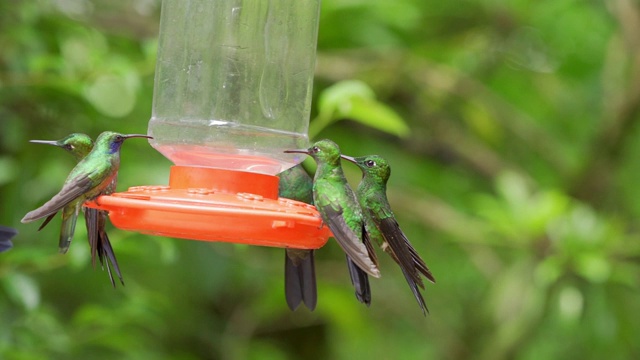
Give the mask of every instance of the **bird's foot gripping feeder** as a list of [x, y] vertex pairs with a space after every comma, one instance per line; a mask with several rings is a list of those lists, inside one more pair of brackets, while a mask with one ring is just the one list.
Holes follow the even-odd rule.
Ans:
[[315, 249], [323, 246], [330, 235], [328, 228], [322, 225], [322, 221], [315, 207], [301, 202], [278, 197], [278, 178], [271, 175], [202, 167], [172, 166], [168, 186], [132, 186], [128, 191], [98, 198], [87, 206], [107, 210], [113, 225], [121, 229], [162, 236], [208, 241], [220, 241], [255, 245], [306, 249]]

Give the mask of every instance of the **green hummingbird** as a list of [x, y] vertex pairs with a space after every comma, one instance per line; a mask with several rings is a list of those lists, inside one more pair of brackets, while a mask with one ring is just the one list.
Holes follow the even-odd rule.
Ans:
[[[88, 135], [80, 133], [74, 133], [62, 139], [54, 141], [42, 140], [30, 140], [31, 143], [35, 143], [51, 145], [59, 147], [68, 152], [75, 157], [77, 161], [81, 160], [90, 152], [93, 147], [93, 141]], [[75, 229], [78, 214], [81, 204], [76, 204], [62, 208], [62, 227], [59, 242], [59, 252], [63, 254], [67, 252], [71, 243]], [[40, 230], [46, 226], [55, 215], [55, 213], [46, 218], [38, 230]]]
[[[137, 134], [125, 135], [107, 131], [99, 135], [92, 150], [76, 165], [67, 178], [60, 192], [42, 206], [26, 214], [20, 222], [27, 223], [53, 215], [68, 206], [81, 206], [85, 201], [94, 199], [110, 187], [116, 178], [120, 163], [120, 148], [125, 139], [137, 137], [151, 138], [150, 136]], [[101, 234], [89, 228], [89, 234]], [[95, 223], [97, 228], [100, 223]]]
[[[83, 207], [91, 252], [92, 264], [95, 269], [96, 260], [96, 254], [104, 270], [105, 263], [112, 286], [116, 287], [112, 272], [111, 265], [123, 286], [124, 284], [122, 276], [116, 257], [105, 229], [108, 212], [88, 207]], [[87, 135], [79, 133], [74, 133], [60, 140], [55, 141], [35, 140], [29, 142], [51, 145], [59, 147], [65, 150], [75, 157], [77, 161], [81, 161], [93, 148], [94, 144], [92, 139]], [[118, 179], [114, 177], [114, 179], [100, 195], [112, 194], [115, 191]], [[63, 248], [62, 243], [66, 244], [64, 253], [68, 249], [71, 239], [68, 235], [64, 236], [61, 233], [61, 253]], [[55, 213], [48, 217], [38, 230], [42, 229], [55, 215]], [[75, 224], [76, 217], [72, 220]], [[63, 233], [65, 228], [63, 223]]]
[[0, 225], [0, 253], [7, 251], [13, 247], [13, 243], [12, 243], [11, 239], [17, 235], [17, 233], [18, 233], [16, 229]]
[[430, 282], [435, 283], [435, 279], [425, 263], [419, 255], [399, 226], [392, 211], [386, 195], [386, 187], [391, 171], [388, 162], [382, 157], [375, 155], [354, 158], [342, 155], [344, 159], [354, 163], [363, 171], [363, 177], [356, 191], [357, 197], [365, 215], [365, 226], [370, 238], [378, 243], [383, 250], [389, 254], [400, 267], [411, 289], [425, 316], [428, 310], [419, 288], [425, 289], [421, 276], [425, 276]]
[[97, 139], [94, 147], [89, 154], [76, 165], [67, 178], [60, 192], [42, 206], [26, 214], [20, 222], [28, 223], [54, 214], [68, 205], [82, 205], [85, 201], [94, 199], [106, 189], [117, 175], [120, 163], [120, 148], [125, 139], [136, 137], [152, 138], [150, 136], [137, 134], [125, 135], [113, 132], [103, 132]]
[[352, 283], [356, 291], [356, 296], [359, 301], [369, 306], [371, 301], [371, 293], [367, 274], [376, 277], [380, 277], [376, 256], [364, 229], [364, 218], [359, 204], [353, 191], [349, 186], [342, 170], [340, 159], [340, 150], [337, 144], [327, 139], [317, 142], [308, 149], [294, 150], [286, 150], [287, 153], [302, 153], [311, 156], [316, 162], [318, 166], [314, 177], [313, 188], [313, 200], [325, 224], [329, 227], [338, 243], [346, 254], [348, 266]]
[[[317, 290], [314, 260], [314, 251], [301, 249], [285, 249], [285, 297], [289, 308], [293, 311], [303, 302], [312, 312], [315, 308], [317, 303]], [[279, 196], [285, 198], [291, 199], [307, 203], [313, 205], [313, 180], [300, 164], [278, 174], [279, 180]]]
[[28, 142], [34, 143], [51, 145], [59, 147], [63, 149], [73, 155], [78, 162], [84, 158], [92, 149], [94, 145], [93, 141], [88, 135], [81, 133], [73, 133], [62, 139], [50, 141], [51, 140], [31, 140]]

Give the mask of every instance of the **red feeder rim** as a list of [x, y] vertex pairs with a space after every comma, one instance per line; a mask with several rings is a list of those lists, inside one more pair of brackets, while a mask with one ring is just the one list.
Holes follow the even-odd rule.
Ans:
[[322, 247], [331, 235], [330, 231], [323, 223], [315, 207], [305, 203], [278, 197], [278, 177], [270, 175], [193, 166], [172, 166], [168, 186], [132, 186], [128, 191], [99, 197], [93, 202], [86, 202], [86, 206], [108, 211], [112, 224], [118, 228], [147, 234], [195, 240], [229, 242], [263, 246], [305, 249], [316, 249]]

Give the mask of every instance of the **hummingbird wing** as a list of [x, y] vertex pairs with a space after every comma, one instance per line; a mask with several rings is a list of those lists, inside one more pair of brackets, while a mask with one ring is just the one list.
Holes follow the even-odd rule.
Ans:
[[416, 250], [412, 247], [410, 243], [409, 244], [409, 250], [412, 255], [412, 257], [414, 260], [414, 266], [415, 264], [417, 270], [421, 272], [430, 282], [435, 283], [436, 283], [435, 277], [432, 274], [430, 270], [424, 262], [420, 257]]
[[[341, 206], [333, 204], [320, 206], [320, 213], [324, 215], [323, 218], [332, 232], [334, 237], [347, 255], [357, 266], [367, 273], [377, 278], [380, 277], [380, 272], [375, 264], [369, 256], [367, 248], [360, 238], [350, 229], [343, 216], [343, 210]], [[316, 204], [320, 203], [316, 200]]]
[[26, 214], [24, 218], [20, 221], [23, 223], [34, 221], [52, 215], [87, 192], [92, 188], [92, 180], [89, 174], [82, 174], [66, 182], [65, 184], [58, 194], [54, 195], [53, 198], [40, 207]]
[[[356, 299], [368, 307], [371, 303], [372, 296], [367, 273], [360, 269], [347, 255], [347, 263], [351, 282], [355, 290]], [[363, 226], [362, 237], [369, 256], [374, 264], [378, 267], [378, 261], [369, 237]]]
[[[397, 236], [392, 236], [383, 240], [387, 245], [385, 250], [399, 266], [412, 292], [422, 311], [425, 316], [429, 311], [425, 301], [420, 291], [420, 288], [424, 289], [424, 285], [420, 273], [426, 274], [422, 269], [426, 269], [429, 275], [431, 275], [426, 267], [413, 248], [409, 243], [400, 242]], [[383, 236], [380, 229], [376, 227], [372, 231], [377, 232], [377, 236]], [[389, 221], [389, 226], [393, 226], [390, 220], [396, 221], [392, 218], [384, 220], [385, 226]], [[424, 267], [414, 260], [418, 258]]]
[[18, 232], [16, 229], [0, 225], [0, 253], [8, 250], [12, 248], [13, 246], [11, 239], [16, 236]]
[[[367, 273], [360, 269], [347, 255], [347, 263], [351, 282], [355, 290], [356, 299], [368, 307], [370, 306], [372, 296]], [[377, 265], [378, 265], [377, 259], [368, 235], [363, 226], [362, 229], [362, 235], [363, 241], [372, 261]]]
[[362, 238], [368, 254], [372, 262], [377, 266], [379, 265], [377, 256], [373, 247], [371, 239], [363, 223], [362, 230]]
[[406, 280], [410, 287], [410, 288], [422, 311], [425, 316], [429, 311], [425, 301], [418, 287], [418, 284], [414, 280], [412, 275], [408, 274], [406, 270], [401, 267], [402, 272]]
[[417, 253], [406, 236], [400, 228], [394, 217], [392, 216], [376, 221], [378, 227], [383, 236], [396, 256], [400, 267], [408, 274], [413, 274], [412, 279], [419, 284], [423, 284], [416, 270], [423, 274], [430, 282], [435, 283], [435, 279], [422, 258]]
[[293, 312], [302, 301], [312, 312], [315, 308], [317, 303], [317, 291], [313, 250], [285, 249], [285, 295], [288, 306]]
[[56, 215], [55, 213], [53, 214], [48, 216], [38, 229], [38, 231], [42, 230], [55, 216]]

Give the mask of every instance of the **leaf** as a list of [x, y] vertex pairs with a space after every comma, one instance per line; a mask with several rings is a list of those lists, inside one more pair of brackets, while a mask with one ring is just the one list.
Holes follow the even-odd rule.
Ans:
[[345, 80], [337, 83], [325, 89], [319, 98], [318, 105], [320, 112], [329, 112], [341, 107], [345, 107], [349, 105], [349, 101], [354, 98], [371, 99], [375, 99], [375, 94], [371, 88], [363, 82], [356, 80]]
[[374, 91], [366, 84], [357, 80], [348, 80], [334, 84], [323, 91], [319, 98], [318, 103], [319, 114], [310, 125], [310, 137], [314, 137], [324, 128], [333, 122], [344, 119], [350, 119], [387, 133], [398, 136], [403, 137], [409, 134], [409, 128], [401, 117], [392, 109], [383, 103], [376, 100]]
[[338, 114], [343, 117], [358, 121], [363, 124], [390, 134], [405, 138], [409, 133], [409, 129], [402, 118], [389, 107], [382, 103], [374, 100], [353, 98], [348, 111]]

